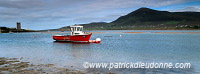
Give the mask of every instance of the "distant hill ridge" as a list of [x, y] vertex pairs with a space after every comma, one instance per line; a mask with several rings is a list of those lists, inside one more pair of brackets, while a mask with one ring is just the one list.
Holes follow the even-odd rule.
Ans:
[[124, 24], [122, 23], [131, 24], [139, 22], [148, 22], [163, 21], [200, 21], [200, 12], [173, 12], [163, 11], [159, 11], [147, 8], [141, 8], [128, 14], [124, 16], [119, 17], [118, 19], [112, 22], [113, 23], [117, 23]]
[[[142, 7], [144, 8], [140, 8], [126, 15], [120, 17], [112, 22], [108, 23], [102, 22], [97, 22], [86, 24], [80, 24], [78, 25], [82, 25], [88, 30], [144, 30], [148, 29], [152, 30], [156, 29], [154, 30], [161, 29], [159, 30], [177, 29], [200, 29], [200, 12], [175, 12], [161, 11], [155, 10], [148, 8]], [[66, 27], [63, 27], [59, 29], [66, 29]]]

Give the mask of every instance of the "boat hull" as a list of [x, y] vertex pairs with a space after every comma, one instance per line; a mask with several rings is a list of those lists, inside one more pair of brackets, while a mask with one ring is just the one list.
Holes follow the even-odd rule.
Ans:
[[54, 35], [53, 38], [54, 40], [59, 41], [70, 41], [77, 42], [75, 41], [80, 42], [88, 42], [92, 34], [87, 34], [85, 35]]

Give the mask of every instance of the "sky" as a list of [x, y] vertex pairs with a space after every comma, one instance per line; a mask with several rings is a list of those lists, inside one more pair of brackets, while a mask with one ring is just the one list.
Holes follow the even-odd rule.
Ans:
[[12, 28], [16, 28], [16, 22], [21, 22], [21, 25], [23, 29], [39, 30], [50, 29], [55, 29], [60, 28], [66, 26], [77, 24], [82, 24], [94, 22], [111, 22], [115, 20], [121, 16], [125, 15], [142, 7], [145, 7], [153, 9], [162, 11], [179, 12], [189, 11], [200, 12], [200, 0], [0, 0], [0, 26], [8, 27]]

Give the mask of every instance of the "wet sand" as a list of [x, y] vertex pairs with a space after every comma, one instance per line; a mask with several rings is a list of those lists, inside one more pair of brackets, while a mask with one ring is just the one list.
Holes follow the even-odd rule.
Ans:
[[29, 64], [29, 62], [22, 62], [18, 60], [20, 59], [14, 58], [0, 58], [0, 74], [87, 74], [86, 72], [74, 70], [70, 70], [65, 68], [60, 68], [56, 67], [55, 68], [53, 64], [44, 64], [46, 65], [40, 64], [42, 65], [37, 65]]
[[146, 33], [144, 32], [122, 32], [125, 33]]
[[[57, 67], [56, 68], [54, 64], [42, 64], [38, 65], [30, 64], [30, 62], [26, 62], [20, 61], [21, 57], [20, 59], [14, 58], [8, 58], [0, 57], [0, 74], [101, 74], [97, 71], [99, 70], [93, 70], [95, 69], [88, 70], [89, 72], [84, 71], [72, 70], [65, 68], [61, 68]], [[116, 73], [109, 72], [105, 72], [102, 74], [114, 74]]]

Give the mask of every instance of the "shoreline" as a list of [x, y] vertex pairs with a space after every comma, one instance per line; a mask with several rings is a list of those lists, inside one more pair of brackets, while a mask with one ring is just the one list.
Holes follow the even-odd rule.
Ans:
[[[200, 30], [200, 29], [137, 29], [140, 30]], [[103, 30], [88, 30], [91, 31], [105, 31]], [[114, 31], [112, 30], [104, 30], [107, 31]], [[127, 31], [129, 30], [125, 30], [123, 31]], [[121, 30], [116, 30], [119, 31]], [[87, 29], [86, 31], [88, 31]]]
[[[197, 30], [194, 29], [188, 30], [188, 29], [175, 29], [175, 30], [172, 29], [171, 30], [85, 30], [84, 32], [88, 32], [88, 31], [200, 31], [200, 29], [197, 29]], [[66, 32], [66, 31], [62, 32], [61, 31], [35, 31], [35, 33], [70, 33], [70, 32]], [[109, 33], [170, 33], [170, 32], [109, 32]], [[199, 33], [199, 32], [176, 32], [176, 33]], [[12, 32], [12, 33], [31, 33], [31, 32]], [[91, 33], [105, 33], [105, 32], [91, 32]], [[33, 31], [32, 33], [34, 33]], [[106, 32], [107, 34], [108, 32]], [[174, 34], [175, 32], [173, 32]], [[68, 30], [67, 30], [68, 31]], [[172, 32], [171, 33], [172, 33]]]
[[73, 70], [72, 70], [65, 68], [54, 67], [56, 66], [52, 64], [42, 64], [38, 65], [30, 64], [30, 62], [26, 62], [20, 61], [22, 59], [14, 58], [10, 58], [0, 57], [0, 74], [23, 74], [21, 73], [26, 74], [44, 74], [42, 73], [50, 74], [48, 73], [53, 74], [51, 73], [55, 74], [56, 73], [61, 74], [65, 73], [63, 74], [87, 74], [87, 73], [83, 71]]
[[[129, 73], [160, 73], [164, 73], [162, 72], [169, 73], [175, 73], [179, 72], [182, 73], [195, 73], [197, 72], [193, 71], [195, 69], [193, 68], [181, 68], [183, 69], [175, 68], [177, 69], [171, 68], [163, 68], [159, 69], [145, 68], [144, 69], [138, 68], [131, 68], [126, 70], [122, 68], [117, 69], [113, 68], [112, 70], [109, 70], [105, 68], [89, 68], [85, 71], [74, 70], [66, 68], [59, 67], [55, 67], [55, 65], [53, 64], [42, 64], [38, 65], [30, 64], [30, 62], [26, 62], [20, 61], [21, 57], [20, 59], [16, 58], [10, 58], [0, 57], [0, 74], [118, 74], [126, 72]], [[124, 72], [119, 72], [122, 71]]]
[[[164, 34], [169, 33], [167, 34], [174, 33], [172, 34], [180, 33], [189, 34], [187, 33], [191, 34], [192, 33], [199, 34], [200, 32], [89, 32], [92, 33], [96, 34], [103, 33], [163, 33]], [[61, 33], [66, 34], [70, 34], [70, 32], [37, 32], [40, 33], [60, 33], [63, 34]]]
[[[83, 30], [86, 31], [131, 31], [129, 30]], [[200, 29], [166, 29], [169, 30], [175, 30], [173, 31], [180, 30], [200, 30]], [[149, 31], [154, 30], [156, 29], [153, 29], [137, 29], [140, 31], [146, 31], [151, 30]], [[41, 30], [36, 30], [36, 32], [41, 32], [52, 31], [50, 30], [46, 30], [40, 31]], [[167, 30], [165, 29], [157, 29], [158, 30]], [[53, 31], [61, 31], [59, 30], [52, 30]], [[65, 31], [69, 31], [71, 30], [67, 30]], [[134, 29], [133, 31], [135, 31]]]

